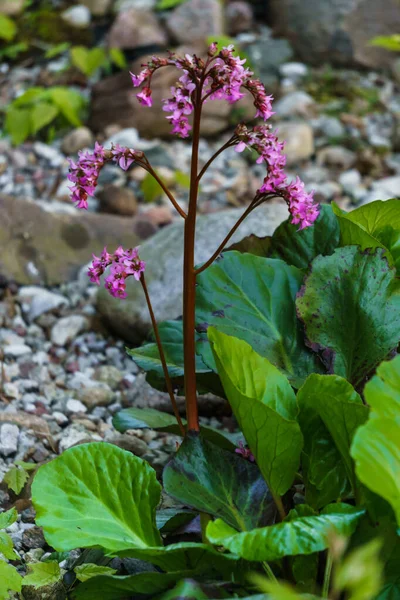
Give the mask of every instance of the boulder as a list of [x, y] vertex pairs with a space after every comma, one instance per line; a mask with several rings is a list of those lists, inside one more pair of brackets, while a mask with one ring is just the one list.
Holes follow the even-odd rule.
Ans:
[[197, 42], [203, 42], [209, 37], [214, 35], [220, 37], [223, 33], [223, 4], [218, 0], [187, 0], [180, 4], [167, 15], [166, 26], [172, 38], [177, 42], [181, 44], [191, 44]]
[[35, 284], [56, 285], [72, 279], [76, 276], [80, 268], [90, 260], [92, 253], [99, 254], [105, 245], [112, 249], [120, 244], [127, 247], [137, 245], [140, 240], [136, 232], [138, 222], [134, 219], [104, 214], [83, 213], [79, 211], [74, 214], [58, 214], [47, 212], [33, 202], [6, 196], [0, 194], [0, 213], [3, 217], [0, 221], [0, 273], [7, 280], [13, 280], [23, 284]]
[[279, 139], [285, 142], [284, 152], [287, 158], [287, 165], [292, 165], [304, 160], [308, 159], [314, 154], [314, 139], [312, 127], [307, 122], [293, 122], [284, 122], [279, 124], [277, 128]]
[[395, 53], [369, 45], [370, 40], [375, 36], [392, 34], [400, 30], [400, 5], [397, 0], [327, 0], [270, 0], [270, 20], [276, 34], [285, 36], [290, 40], [299, 57], [306, 62], [320, 64], [326, 61], [347, 65], [352, 63], [372, 68], [388, 67], [396, 57]]
[[[89, 126], [93, 131], [102, 132], [111, 124], [126, 128], [136, 128], [140, 136], [149, 139], [156, 137], [170, 137], [171, 125], [162, 109], [161, 100], [171, 96], [170, 89], [176, 82], [180, 75], [176, 69], [166, 68], [158, 71], [152, 79], [152, 89], [153, 107], [144, 107], [139, 104], [129, 74], [124, 72], [107, 77], [95, 85], [92, 90], [91, 114]], [[202, 135], [206, 137], [216, 135], [229, 127], [231, 111], [239, 108], [244, 111], [243, 119], [253, 118], [255, 110], [250, 96], [246, 95], [238, 104], [230, 105], [224, 100], [211, 101], [205, 104], [202, 117]], [[129, 67], [134, 74], [140, 72], [142, 64], [151, 58], [143, 57], [136, 61]], [[190, 50], [187, 48], [178, 48], [175, 53], [183, 55]], [[199, 48], [198, 53], [204, 54], [205, 48]]]
[[155, 14], [148, 10], [143, 10], [132, 8], [118, 14], [110, 30], [107, 43], [110, 48], [132, 49], [150, 45], [161, 46], [166, 46], [167, 42], [167, 37]]
[[[179, 317], [182, 312], [183, 235], [184, 233], [183, 220], [166, 227], [141, 245], [140, 257], [147, 262], [146, 279], [154, 311], [158, 322]], [[141, 286], [130, 277], [127, 281], [128, 298], [124, 300], [113, 298], [103, 286], [99, 291], [97, 305], [98, 311], [106, 320], [109, 326], [119, 335], [126, 340], [136, 343], [144, 339], [151, 327], [150, 319]], [[196, 239], [196, 264], [206, 261], [236, 222], [244, 209], [234, 209], [198, 217]], [[262, 236], [271, 235], [275, 229], [288, 215], [285, 204], [269, 204], [260, 207], [247, 218], [231, 240], [235, 242], [252, 233]]]

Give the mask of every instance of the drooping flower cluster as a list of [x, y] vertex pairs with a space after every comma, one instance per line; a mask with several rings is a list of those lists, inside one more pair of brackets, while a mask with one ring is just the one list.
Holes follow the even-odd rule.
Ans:
[[287, 176], [283, 170], [286, 163], [286, 157], [283, 153], [285, 143], [279, 141], [276, 132], [271, 132], [270, 127], [265, 125], [255, 127], [249, 131], [246, 126], [241, 125], [236, 128], [236, 133], [240, 141], [235, 148], [236, 152], [241, 152], [246, 148], [254, 148], [260, 155], [256, 162], [260, 163], [265, 162], [267, 167], [267, 174], [261, 187], [258, 191], [259, 194], [276, 195], [284, 198], [288, 205], [293, 224], [298, 224], [300, 230], [312, 225], [319, 215], [319, 205], [314, 201], [313, 192], [306, 192], [304, 184], [298, 177], [290, 183], [287, 182]]
[[223, 99], [231, 103], [238, 102], [244, 95], [241, 88], [247, 89], [253, 96], [256, 109], [256, 117], [260, 117], [266, 120], [273, 114], [271, 107], [272, 97], [267, 95], [263, 85], [258, 79], [252, 79], [253, 73], [243, 64], [247, 61], [234, 55], [234, 47], [231, 45], [218, 52], [216, 44], [209, 45], [207, 61], [196, 56], [186, 55], [180, 58], [171, 53], [170, 58], [162, 59], [154, 57], [137, 76], [131, 73], [132, 82], [135, 87], [143, 85], [141, 92], [136, 95], [141, 105], [152, 106], [151, 91], [151, 79], [154, 72], [161, 67], [173, 65], [184, 72], [175, 86], [171, 88], [172, 96], [164, 101], [164, 110], [170, 113], [166, 118], [170, 120], [173, 127], [172, 132], [183, 138], [188, 137], [191, 127], [187, 117], [193, 112], [195, 103], [200, 103], [212, 100]]
[[111, 150], [107, 151], [96, 141], [93, 152], [85, 151], [78, 152], [78, 161], [69, 160], [69, 171], [68, 178], [74, 185], [70, 187], [72, 201], [76, 203], [77, 208], [87, 209], [88, 205], [87, 200], [89, 196], [93, 196], [96, 188], [101, 169], [107, 161], [115, 161], [122, 169], [127, 170], [132, 163], [138, 158], [143, 156], [143, 153], [127, 148], [123, 148], [118, 145], [113, 146]]
[[129, 276], [133, 276], [138, 282], [145, 270], [146, 263], [140, 260], [137, 248], [125, 250], [120, 246], [113, 254], [109, 254], [105, 247], [99, 258], [93, 254], [92, 266], [88, 269], [88, 275], [92, 283], [100, 284], [100, 278], [103, 274], [106, 268], [110, 266], [110, 273], [105, 279], [105, 287], [112, 296], [119, 298], [127, 298], [126, 287], [126, 280]]

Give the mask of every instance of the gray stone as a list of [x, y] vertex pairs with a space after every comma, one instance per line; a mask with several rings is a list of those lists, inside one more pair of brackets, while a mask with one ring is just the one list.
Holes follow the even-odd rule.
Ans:
[[187, 0], [168, 13], [166, 26], [171, 36], [179, 43], [184, 43], [192, 44], [198, 42], [204, 42], [208, 37], [214, 35], [218, 36], [223, 34], [223, 8], [220, 0]]
[[76, 337], [80, 333], [88, 329], [89, 325], [88, 319], [81, 315], [71, 315], [62, 318], [56, 322], [51, 331], [51, 342], [59, 346], [64, 346]]
[[110, 9], [114, 0], [81, 0], [82, 4], [86, 6], [89, 10], [92, 15], [97, 16], [102, 16], [106, 14]]
[[340, 174], [339, 178], [339, 182], [343, 188], [345, 192], [351, 195], [354, 189], [360, 186], [362, 180], [361, 175], [357, 169], [351, 169]]
[[106, 384], [113, 390], [116, 390], [119, 386], [123, 378], [121, 371], [114, 366], [110, 365], [102, 365], [96, 369], [93, 377], [96, 380]]
[[20, 343], [9, 344], [4, 346], [3, 349], [4, 355], [7, 357], [17, 358], [32, 353], [32, 349], [28, 345]]
[[286, 39], [272, 38], [267, 31], [260, 39], [246, 47], [246, 51], [249, 56], [250, 61], [259, 75], [260, 78], [267, 87], [272, 86], [277, 86], [279, 77], [279, 66], [288, 61], [293, 57], [293, 50], [290, 44]]
[[276, 32], [291, 39], [300, 59], [312, 63], [336, 62], [346, 65], [354, 63], [373, 68], [389, 66], [396, 54], [369, 44], [370, 40], [377, 35], [390, 35], [400, 29], [400, 9], [397, 0], [318, 0], [269, 0], [271, 22]]
[[141, 239], [135, 233], [137, 224], [134, 219], [111, 215], [81, 213], [77, 211], [74, 215], [61, 215], [48, 213], [33, 203], [18, 198], [0, 195], [0, 267], [0, 271], [5, 278], [24, 284], [41, 283], [52, 285], [63, 283], [74, 278], [83, 264], [87, 263], [93, 253], [98, 255], [106, 245], [111, 248], [119, 244], [128, 247], [137, 245]]
[[391, 177], [387, 177], [373, 182], [371, 195], [374, 194], [375, 196], [373, 199], [385, 200], [398, 197], [400, 196], [400, 176], [393, 176]]
[[25, 0], [0, 0], [0, 14], [4, 14], [9, 16], [13, 16], [17, 15], [22, 12], [25, 4]]
[[331, 139], [334, 138], [342, 138], [345, 136], [346, 132], [344, 125], [335, 117], [327, 115], [321, 115], [321, 116], [311, 121], [311, 124], [314, 130], [321, 133], [326, 137]]
[[78, 394], [81, 401], [90, 409], [100, 407], [108, 406], [112, 403], [114, 399], [114, 395], [109, 387], [105, 385], [101, 387], [99, 385], [96, 387], [90, 387], [81, 389]]
[[18, 293], [18, 298], [23, 304], [27, 303], [29, 306], [28, 318], [31, 322], [43, 314], [54, 310], [55, 309], [68, 304], [67, 299], [59, 294], [50, 291], [38, 286], [23, 286]]
[[314, 152], [314, 145], [313, 132], [311, 126], [305, 122], [286, 122], [278, 124], [278, 135], [280, 140], [285, 142], [284, 152], [287, 157], [287, 164], [290, 165], [298, 163], [300, 161], [310, 158]]
[[19, 429], [16, 425], [8, 423], [3, 423], [0, 428], [0, 456], [7, 457], [16, 453], [18, 449]]
[[55, 148], [47, 144], [37, 141], [33, 145], [33, 149], [35, 153], [40, 157], [48, 161], [52, 167], [58, 167], [62, 165], [65, 161], [64, 156]]
[[23, 586], [21, 593], [22, 600], [66, 600], [67, 596], [66, 588], [62, 580], [61, 580], [56, 583], [47, 585], [36, 589], [32, 586]]
[[290, 92], [284, 96], [274, 104], [274, 110], [279, 117], [292, 116], [301, 116], [305, 117], [309, 115], [312, 108], [315, 107], [315, 101], [308, 93], [299, 90], [299, 91]]
[[65, 428], [61, 434], [61, 438], [59, 442], [59, 452], [61, 453], [67, 449], [74, 446], [82, 443], [91, 441], [91, 436], [89, 432], [81, 425], [77, 424], [73, 424]]
[[254, 24], [253, 10], [250, 4], [242, 0], [233, 0], [226, 5], [225, 14], [227, 30], [230, 35], [234, 35], [251, 30]]
[[97, 192], [97, 197], [99, 201], [99, 211], [103, 213], [114, 214], [125, 216], [134, 216], [138, 211], [138, 203], [134, 193], [129, 187], [121, 187], [116, 185], [108, 184], [101, 190]]
[[94, 137], [92, 133], [89, 128], [83, 126], [73, 130], [64, 137], [61, 147], [63, 152], [68, 156], [76, 153], [80, 150], [84, 148], [91, 148], [94, 143]]
[[342, 169], [347, 169], [351, 168], [354, 164], [356, 160], [356, 154], [352, 151], [344, 147], [340, 146], [329, 146], [318, 151], [317, 158], [317, 164], [325, 166], [333, 166], [338, 167]]
[[148, 10], [140, 10], [132, 8], [118, 14], [112, 26], [107, 39], [107, 43], [110, 48], [130, 49], [153, 45], [160, 46], [166, 46], [167, 42], [167, 37], [155, 14]]
[[298, 62], [286, 62], [279, 67], [279, 71], [281, 75], [286, 78], [290, 79], [296, 82], [301, 80], [306, 76], [308, 72], [308, 68], [306, 64]]
[[81, 401], [74, 399], [68, 399], [66, 403], [66, 410], [71, 413], [85, 413], [87, 412], [87, 408]]
[[61, 15], [64, 21], [76, 28], [85, 28], [89, 26], [91, 19], [91, 14], [89, 9], [84, 5], [77, 5], [69, 8], [64, 11]]
[[[143, 243], [140, 250], [141, 258], [147, 262], [146, 278], [155, 313], [159, 322], [180, 316], [182, 301], [183, 232], [183, 223], [180, 221], [161, 230], [153, 237]], [[143, 299], [142, 290], [130, 277], [127, 281], [128, 298], [123, 301], [113, 298], [104, 288], [100, 289], [97, 299], [97, 308], [101, 315], [106, 318], [111, 327], [123, 338], [135, 342], [141, 341], [149, 331], [151, 324], [146, 305]], [[198, 217], [197, 225], [195, 262], [199, 264], [208, 259], [218, 244], [231, 229], [242, 213], [244, 209], [235, 209]], [[252, 233], [263, 236], [272, 234], [275, 229], [288, 215], [284, 204], [273, 204], [262, 206], [251, 214], [244, 222], [232, 238], [233, 243]]]

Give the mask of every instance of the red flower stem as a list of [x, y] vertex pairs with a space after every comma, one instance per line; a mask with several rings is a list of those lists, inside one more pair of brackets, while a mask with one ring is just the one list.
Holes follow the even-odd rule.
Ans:
[[197, 275], [199, 274], [210, 266], [220, 254], [230, 239], [245, 219], [252, 211], [255, 207], [255, 203], [251, 203], [244, 212], [233, 227], [214, 253], [202, 266], [195, 270], [195, 274]]
[[201, 91], [202, 85], [199, 85], [195, 93], [192, 146], [191, 173], [188, 213], [185, 220], [184, 241], [183, 292], [183, 326], [184, 348], [184, 377], [187, 419], [189, 431], [199, 431], [198, 405], [197, 398], [195, 358], [195, 296], [196, 276], [194, 264], [195, 238], [198, 185], [197, 177], [198, 173], [198, 155], [200, 131], [201, 109]]
[[157, 323], [152, 306], [149, 295], [144, 275], [142, 272], [140, 279], [141, 284], [143, 289], [153, 328], [154, 334], [158, 349], [168, 392], [176, 419], [182, 435], [183, 437], [186, 435], [186, 431], [179, 414], [171, 380], [169, 374], [164, 353]]
[[174, 207], [181, 216], [182, 216], [185, 220], [187, 216], [185, 212], [179, 205], [172, 193], [169, 190], [164, 183], [159, 177], [152, 167], [149, 164], [147, 168], [148, 171], [158, 183], [173, 205]]

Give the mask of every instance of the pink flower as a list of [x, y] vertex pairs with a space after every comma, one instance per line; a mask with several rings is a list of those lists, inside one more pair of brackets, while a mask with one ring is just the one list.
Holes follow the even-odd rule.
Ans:
[[92, 266], [88, 269], [88, 274], [90, 281], [98, 285], [100, 284], [100, 278], [108, 266], [111, 266], [110, 272], [104, 280], [106, 288], [112, 296], [123, 299], [127, 297], [126, 288], [126, 280], [129, 276], [133, 276], [138, 282], [145, 270], [146, 265], [144, 261], [141, 261], [139, 257], [138, 248], [133, 248], [126, 250], [120, 245], [111, 256], [105, 247], [100, 257], [93, 255], [93, 259]]
[[127, 148], [123, 148], [117, 143], [111, 150], [113, 158], [122, 169], [126, 171], [136, 159], [137, 153], [135, 150]]
[[167, 119], [170, 119], [171, 123], [173, 126], [172, 133], [176, 133], [179, 137], [184, 138], [188, 137], [190, 129], [192, 129], [190, 125], [186, 116], [183, 116], [176, 118], [172, 116], [168, 116]]
[[71, 198], [78, 208], [87, 209], [87, 198], [94, 195], [95, 190], [100, 172], [106, 161], [104, 148], [96, 142], [93, 153], [80, 151], [78, 154], [79, 157], [77, 163], [71, 159], [68, 159], [70, 165], [68, 178], [74, 185], [70, 187], [71, 193]]
[[148, 87], [144, 87], [141, 92], [136, 95], [140, 103], [144, 106], [151, 107], [152, 105], [152, 100], [151, 96], [152, 92], [150, 88]]
[[235, 452], [251, 462], [255, 462], [255, 458], [250, 449], [246, 448], [241, 440], [240, 442], [239, 440], [238, 445], [239, 447], [235, 449]]

